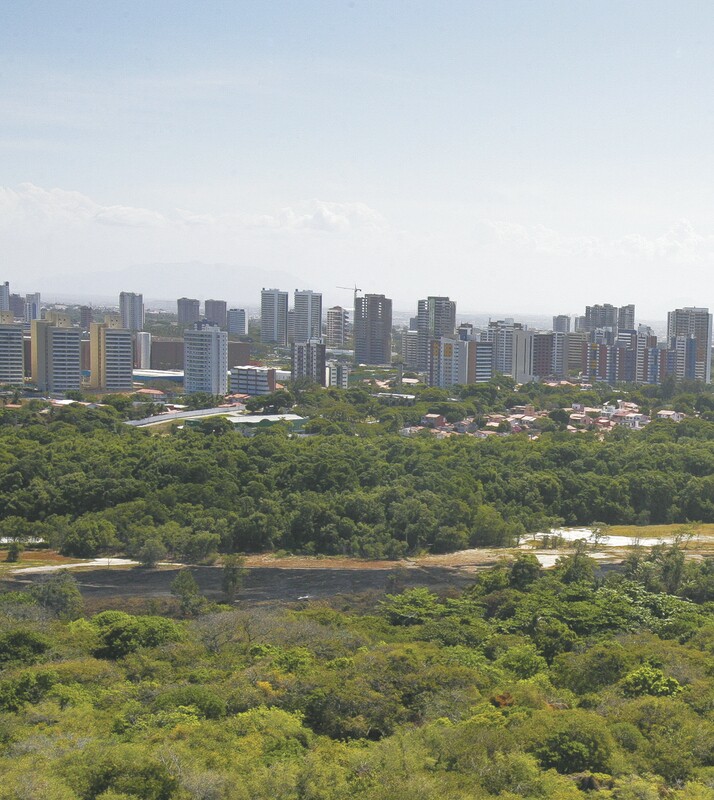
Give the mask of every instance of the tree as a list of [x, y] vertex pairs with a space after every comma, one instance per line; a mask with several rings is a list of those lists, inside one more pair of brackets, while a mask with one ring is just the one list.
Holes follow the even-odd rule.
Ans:
[[204, 599], [200, 594], [198, 585], [193, 575], [189, 569], [182, 569], [174, 579], [171, 584], [171, 593], [179, 599], [181, 611], [184, 616], [193, 616], [199, 613], [204, 604]]
[[229, 600], [233, 601], [242, 587], [248, 571], [245, 566], [246, 561], [245, 556], [237, 554], [230, 554], [224, 558], [223, 562], [222, 581], [222, 590]]
[[11, 563], [15, 563], [20, 560], [20, 556], [24, 549], [24, 545], [18, 541], [14, 541], [9, 543], [7, 553], [6, 562]]
[[83, 611], [83, 600], [76, 579], [66, 570], [60, 570], [32, 588], [31, 592], [39, 605], [63, 619], [76, 619]]
[[149, 538], [136, 554], [142, 566], [153, 569], [158, 563], [167, 557], [167, 550], [159, 538]]

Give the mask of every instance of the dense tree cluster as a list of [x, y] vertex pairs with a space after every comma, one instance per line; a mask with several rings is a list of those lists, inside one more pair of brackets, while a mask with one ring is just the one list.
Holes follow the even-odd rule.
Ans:
[[385, 596], [367, 612], [321, 604], [277, 611], [204, 605], [182, 620], [108, 610], [86, 618], [73, 600], [72, 579], [61, 572], [32, 593], [0, 594], [0, 800], [319, 800], [474, 800], [531, 798], [625, 800], [706, 800], [714, 795], [714, 631], [709, 561], [680, 569], [675, 595], [661, 591], [682, 551], [675, 547], [632, 556], [624, 571], [598, 579], [594, 563], [582, 549], [563, 559], [546, 573], [528, 553], [480, 574], [472, 587], [459, 596], [439, 597], [422, 588]]
[[36, 410], [30, 407], [0, 411], [0, 536], [22, 541], [39, 536], [69, 555], [84, 556], [120, 550], [151, 564], [169, 555], [190, 563], [209, 561], [217, 554], [275, 549], [392, 558], [426, 549], [439, 553], [469, 546], [509, 546], [527, 532], [547, 530], [552, 524], [627, 523], [714, 522], [714, 423], [693, 418], [680, 423], [654, 422], [642, 432], [616, 432], [602, 441], [590, 434], [544, 433], [537, 442], [522, 436], [436, 440], [429, 438], [408, 439], [383, 431], [379, 436], [330, 435], [293, 439], [279, 427], [246, 439], [226, 424], [156, 436], [124, 425], [112, 409], [73, 408]]

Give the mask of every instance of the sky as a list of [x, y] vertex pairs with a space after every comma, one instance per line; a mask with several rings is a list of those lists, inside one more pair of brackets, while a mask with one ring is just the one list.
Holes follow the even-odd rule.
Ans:
[[13, 291], [110, 296], [127, 289], [155, 298], [224, 297], [232, 303], [255, 307], [261, 285], [322, 290], [327, 303], [351, 304], [349, 285], [392, 296], [396, 308], [414, 308], [419, 297], [440, 293], [456, 298], [459, 312], [582, 313], [586, 303], [636, 304], [641, 319], [661, 319], [670, 308], [688, 305], [714, 306], [714, 52], [714, 3], [577, 0], [450, 0], [445, 3], [391, 0], [142, 1], [138, 0], [0, 3], [0, 281], [9, 280]]

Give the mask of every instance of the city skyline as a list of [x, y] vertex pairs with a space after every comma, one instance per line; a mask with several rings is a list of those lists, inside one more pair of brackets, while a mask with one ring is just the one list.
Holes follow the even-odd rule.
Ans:
[[[711, 219], [714, 111], [704, 101], [714, 70], [707, 33], [714, 28], [714, 8], [696, 2], [568, 3], [452, 3], [443, 8], [421, 1], [405, 7], [321, 2], [259, 4], [216, 2], [178, 8], [168, 2], [85, 5], [61, 1], [24, 3], [6, 10], [0, 32], [0, 104], [5, 125], [0, 141], [0, 238], [4, 276], [28, 293], [42, 280], [45, 293], [113, 294], [122, 282], [151, 297], [181, 270], [203, 280], [208, 292], [235, 301], [246, 275], [259, 285], [322, 286], [327, 306], [346, 302], [332, 287], [358, 281], [368, 293], [385, 292], [399, 310], [432, 293], [458, 294], [461, 309], [552, 314], [585, 306], [592, 281], [610, 278], [613, 304], [622, 305], [637, 293], [643, 319], [663, 319], [669, 306], [714, 305], [714, 223]], [[197, 296], [195, 287], [179, 281], [188, 296]], [[146, 275], [145, 285], [136, 284], [131, 274]], [[433, 286], [436, 271], [444, 287]]]

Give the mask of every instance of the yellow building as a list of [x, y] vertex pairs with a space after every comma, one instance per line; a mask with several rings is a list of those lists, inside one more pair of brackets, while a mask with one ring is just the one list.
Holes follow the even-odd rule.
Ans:
[[131, 331], [122, 327], [122, 319], [119, 314], [106, 315], [103, 323], [90, 323], [90, 388], [102, 391], [119, 392], [127, 392], [133, 389], [133, 336]]

